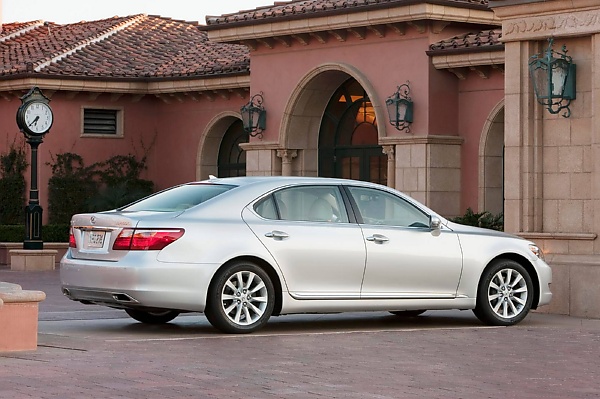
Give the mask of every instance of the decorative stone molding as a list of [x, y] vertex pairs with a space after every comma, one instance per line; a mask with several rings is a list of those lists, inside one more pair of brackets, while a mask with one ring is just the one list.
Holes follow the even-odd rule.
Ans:
[[278, 149], [276, 155], [282, 159], [282, 176], [292, 176], [292, 163], [293, 159], [297, 157], [299, 151], [288, 149]]
[[252, 142], [244, 143], [240, 143], [240, 148], [245, 151], [270, 150], [280, 150], [281, 148], [280, 144], [275, 142], [270, 142], [254, 141]]
[[394, 162], [395, 160], [395, 146], [393, 145], [384, 145], [382, 151], [388, 158], [388, 162]]
[[530, 15], [517, 19], [506, 21], [503, 25], [503, 35], [501, 40], [505, 42], [513, 41], [528, 40], [545, 39], [551, 36], [558, 37], [588, 35], [595, 34], [600, 32], [600, 10], [596, 10], [576, 11], [571, 10], [559, 15], [548, 15], [540, 17], [534, 17]]
[[379, 140], [379, 144], [383, 146], [388, 145], [399, 145], [422, 144], [435, 144], [458, 145], [462, 145], [464, 141], [464, 138], [457, 136], [429, 135], [427, 136], [405, 136], [407, 137], [400, 136], [394, 137], [396, 136], [381, 137]]
[[395, 145], [385, 145], [382, 147], [382, 151], [387, 157], [387, 183], [391, 188], [395, 188], [396, 184], [396, 176], [395, 172], [396, 168], [395, 155]]
[[538, 232], [518, 232], [517, 235], [524, 238], [532, 240], [539, 240], [541, 239], [546, 240], [550, 239], [555, 240], [586, 240], [591, 241], [597, 239], [597, 234], [593, 233], [560, 233], [556, 232], [552, 233]]

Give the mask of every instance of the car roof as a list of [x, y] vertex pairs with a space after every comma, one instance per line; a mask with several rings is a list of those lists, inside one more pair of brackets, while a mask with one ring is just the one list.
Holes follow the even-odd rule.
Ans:
[[239, 186], [243, 186], [253, 184], [266, 183], [279, 185], [305, 183], [322, 184], [344, 184], [361, 185], [387, 187], [368, 182], [346, 179], [336, 178], [316, 177], [294, 176], [250, 176], [232, 177], [220, 178], [212, 176], [210, 179], [201, 181], [204, 183], [208, 182], [218, 184], [229, 184]]

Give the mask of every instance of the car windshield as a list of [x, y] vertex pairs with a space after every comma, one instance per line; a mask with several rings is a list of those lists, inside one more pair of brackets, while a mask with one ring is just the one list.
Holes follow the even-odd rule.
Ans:
[[235, 187], [231, 185], [225, 185], [207, 184], [204, 183], [200, 184], [188, 184], [175, 187], [163, 191], [134, 203], [118, 209], [120, 211], [150, 211], [163, 212], [182, 211], [197, 205], [217, 196]]

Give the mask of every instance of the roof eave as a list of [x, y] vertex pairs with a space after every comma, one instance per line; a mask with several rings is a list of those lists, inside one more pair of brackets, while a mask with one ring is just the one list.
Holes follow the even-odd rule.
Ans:
[[[355, 13], [362, 13], [366, 11], [371, 11], [382, 10], [396, 7], [388, 3], [376, 3], [363, 6], [348, 8], [339, 8], [309, 13], [293, 14], [277, 17], [266, 17], [262, 19], [258, 19], [244, 20], [232, 22], [227, 22], [212, 24], [208, 24], [208, 16], [206, 25], [199, 25], [199, 29], [203, 31], [210, 31], [233, 27], [242, 27], [246, 26], [272, 23], [272, 21], [290, 21], [306, 19], [322, 18], [324, 16], [332, 16], [345, 15]], [[466, 3], [458, 5], [454, 2], [450, 2], [446, 0], [406, 0], [398, 5], [402, 7], [423, 4], [427, 4], [485, 11], [491, 12], [489, 5], [483, 5]]]
[[248, 40], [300, 34], [348, 29], [369, 26], [387, 25], [422, 20], [427, 20], [464, 23], [482, 25], [501, 26], [501, 22], [489, 8], [480, 6], [459, 6], [442, 1], [431, 0], [429, 1], [413, 1], [390, 7], [388, 2], [384, 8], [381, 4], [366, 7], [362, 7], [355, 10], [349, 9], [334, 13], [315, 13], [315, 15], [302, 14], [301, 17], [279, 18], [266, 18], [262, 20], [244, 21], [244, 23], [234, 23], [217, 25], [209, 29], [205, 26], [199, 28], [207, 31], [209, 39], [216, 42], [229, 43], [242, 43]]
[[89, 77], [39, 74], [25, 73], [0, 77], [0, 92], [19, 90], [27, 90], [36, 85], [47, 90], [135, 94], [152, 94], [223, 90], [250, 87], [250, 73], [236, 73], [202, 76], [190, 76], [155, 78], [124, 78], [91, 76]]

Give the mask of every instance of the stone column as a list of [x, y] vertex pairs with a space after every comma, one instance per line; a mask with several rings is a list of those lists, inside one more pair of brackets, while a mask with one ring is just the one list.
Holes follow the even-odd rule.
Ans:
[[392, 188], [396, 188], [395, 173], [395, 169], [396, 165], [395, 160], [395, 145], [384, 145], [382, 151], [387, 157], [387, 185]]
[[282, 166], [281, 175], [284, 176], [292, 176], [292, 161], [298, 154], [297, 150], [285, 149], [277, 149], [277, 157], [281, 158], [282, 162]]

